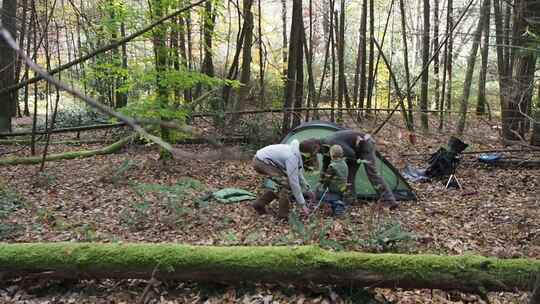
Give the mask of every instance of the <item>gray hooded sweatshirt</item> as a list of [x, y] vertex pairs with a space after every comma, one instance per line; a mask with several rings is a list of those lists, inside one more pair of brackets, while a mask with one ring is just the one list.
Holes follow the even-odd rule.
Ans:
[[289, 185], [297, 203], [300, 205], [305, 205], [305, 200], [302, 192], [302, 188], [307, 188], [308, 185], [303, 175], [303, 164], [301, 155], [299, 149], [299, 140], [294, 140], [289, 144], [277, 144], [264, 147], [256, 152], [256, 158], [265, 163], [278, 168], [288, 177]]

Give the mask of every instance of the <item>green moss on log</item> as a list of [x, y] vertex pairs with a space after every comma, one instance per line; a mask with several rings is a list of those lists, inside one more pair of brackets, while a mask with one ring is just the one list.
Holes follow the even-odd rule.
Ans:
[[[110, 154], [118, 151], [129, 142], [132, 140], [133, 136], [128, 136], [110, 145], [100, 149], [77, 151], [56, 154], [46, 155], [46, 161], [54, 161], [81, 158], [91, 157], [97, 155], [101, 155]], [[30, 164], [37, 164], [41, 163], [42, 159], [42, 154], [37, 156], [25, 157], [18, 157], [4, 158], [0, 159], [0, 165], [7, 165]]]
[[373, 254], [353, 252], [331, 252], [312, 246], [290, 247], [213, 247], [166, 244], [111, 244], [38, 243], [34, 244], [0, 244], [0, 274], [9, 277], [40, 273], [52, 277], [85, 278], [149, 278], [155, 269], [157, 278], [199, 281], [230, 282], [261, 282], [320, 283], [347, 286], [368, 286], [414, 288], [454, 289], [466, 291], [506, 291], [518, 289], [523, 290], [530, 288], [533, 275], [540, 270], [540, 261], [523, 259], [504, 260], [471, 255], [467, 256], [408, 255], [392, 254]]

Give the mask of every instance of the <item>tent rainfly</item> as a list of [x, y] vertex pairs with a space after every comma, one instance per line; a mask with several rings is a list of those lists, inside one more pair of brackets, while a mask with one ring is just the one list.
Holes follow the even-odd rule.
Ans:
[[[392, 190], [397, 200], [416, 200], [416, 196], [411, 187], [394, 166], [377, 151], [377, 169]], [[290, 142], [295, 139], [300, 141], [312, 138], [324, 138], [339, 130], [345, 130], [345, 128], [334, 123], [322, 121], [310, 121], [300, 125], [288, 133], [283, 139], [281, 143], [285, 144]], [[362, 199], [377, 200], [379, 196], [367, 177], [363, 164], [355, 176], [355, 187], [358, 199]], [[319, 180], [319, 174], [307, 171], [305, 174], [306, 179], [313, 187]], [[322, 167], [322, 156], [318, 155], [319, 167]]]

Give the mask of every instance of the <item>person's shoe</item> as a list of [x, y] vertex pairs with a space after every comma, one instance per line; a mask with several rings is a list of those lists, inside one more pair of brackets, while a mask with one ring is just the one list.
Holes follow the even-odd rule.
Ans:
[[335, 201], [332, 205], [332, 213], [334, 217], [340, 217], [344, 215], [346, 211], [346, 207], [344, 203], [341, 201]]
[[259, 202], [260, 201], [256, 201], [252, 203], [251, 204], [251, 205], [255, 210], [258, 214], [259, 215], [263, 215], [268, 213], [264, 205]]
[[266, 205], [267, 205], [276, 197], [274, 193], [271, 191], [267, 191], [261, 195], [258, 199], [254, 201], [251, 205], [259, 215], [263, 215], [268, 213], [266, 209]]

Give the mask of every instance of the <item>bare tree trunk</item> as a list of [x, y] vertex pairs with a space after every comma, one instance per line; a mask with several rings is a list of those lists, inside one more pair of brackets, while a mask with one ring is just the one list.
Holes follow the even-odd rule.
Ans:
[[[372, 108], [372, 94], [374, 87], [375, 80], [374, 67], [374, 26], [374, 22], [375, 18], [374, 13], [374, 0], [369, 0], [369, 6], [370, 4], [369, 11], [370, 18], [369, 20], [370, 26], [369, 30], [370, 34], [369, 53], [368, 76], [368, 81], [367, 88], [368, 92], [367, 97], [368, 97], [366, 106], [368, 109]], [[367, 109], [366, 114], [368, 114], [371, 112]]]
[[338, 114], [337, 121], [342, 124], [343, 121], [343, 114], [342, 110], [343, 106], [343, 101], [345, 93], [345, 60], [344, 56], [345, 42], [345, 19], [345, 0], [341, 0], [340, 11], [339, 19], [336, 12], [336, 18], [339, 22], [339, 27], [336, 27], [337, 46], [338, 68]]
[[[15, 63], [17, 59], [15, 51], [10, 47], [4, 39], [0, 36], [0, 90], [15, 84]], [[17, 91], [0, 93], [0, 131], [11, 131], [11, 118], [15, 113], [15, 109], [17, 98]], [[2, 0], [2, 13], [0, 16], [3, 27], [9, 32], [12, 37], [16, 37], [16, 24], [17, 0]]]
[[[367, 40], [366, 42], [367, 19], [367, 10], [368, 0], [363, 1], [359, 33], [359, 43], [357, 60], [355, 77], [354, 96], [355, 103], [357, 104], [359, 109], [364, 108], [364, 102], [366, 94], [366, 59], [367, 55], [366, 50]], [[363, 111], [358, 111], [359, 118]]]
[[[440, 69], [440, 61], [439, 59], [440, 57], [438, 53], [435, 56], [433, 63], [434, 83], [434, 100], [432, 104], [435, 106], [435, 109], [439, 109], [440, 95], [440, 77], [439, 73]], [[434, 0], [433, 15], [433, 28], [434, 26], [433, 33], [433, 49], [436, 50], [439, 46], [439, 10], [440, 12], [439, 5], [439, 0]]]
[[484, 27], [484, 21], [489, 11], [490, 0], [484, 0], [480, 13], [480, 16], [477, 27], [474, 34], [472, 47], [467, 63], [467, 67], [464, 84], [463, 90], [463, 94], [460, 106], [460, 117], [458, 122], [457, 131], [457, 135], [462, 135], [465, 129], [466, 119], [467, 115], [470, 92], [475, 63], [476, 61], [477, 53], [480, 43], [482, 31]]
[[424, 17], [423, 26], [423, 34], [422, 61], [423, 71], [422, 77], [421, 88], [420, 107], [422, 111], [421, 115], [421, 119], [422, 131], [427, 132], [429, 128], [429, 123], [427, 111], [428, 109], [428, 99], [429, 77], [429, 72], [430, 46], [430, 7], [429, 0], [423, 0], [423, 13]]
[[407, 105], [409, 113], [409, 122], [411, 125], [411, 127], [414, 131], [414, 124], [413, 107], [411, 97], [411, 88], [409, 67], [408, 58], [408, 46], [406, 32], [406, 12], [405, 7], [404, 0], [400, 0], [401, 24], [403, 49], [404, 63], [406, 82], [406, 93]]
[[[154, 32], [153, 34], [153, 38], [155, 57], [156, 81], [157, 93], [157, 100], [160, 105], [164, 106], [169, 103], [169, 91], [168, 86], [164, 83], [163, 79], [168, 68], [167, 66], [168, 58], [168, 49], [166, 44], [167, 34], [167, 24], [160, 24]], [[163, 2], [165, 0], [152, 0], [152, 6], [153, 18], [157, 20], [163, 17], [166, 12], [166, 7]], [[168, 128], [161, 127], [161, 137], [166, 141], [170, 141], [170, 132]], [[160, 149], [160, 158], [164, 159], [171, 157], [170, 153], [164, 149]], [[162, 120], [167, 120], [167, 117], [161, 117]]]
[[236, 110], [243, 110], [247, 101], [246, 100], [249, 94], [250, 89], [251, 71], [252, 53], [253, 35], [254, 25], [252, 9], [253, 0], [243, 0], [243, 11], [244, 23], [243, 28], [245, 33], [242, 50], [243, 50], [242, 63], [240, 77], [240, 81], [242, 85], [239, 90], [238, 102], [237, 105]]
[[263, 47], [262, 24], [262, 0], [258, 0], [258, 26], [259, 46], [258, 44], [259, 50], [259, 69], [260, 91], [259, 95], [260, 101], [259, 105], [265, 105], [265, 82], [264, 84], [265, 78], [265, 62], [263, 54], [264, 52]]
[[203, 42], [204, 56], [203, 63], [201, 68], [201, 72], [209, 76], [215, 76], [212, 50], [213, 38], [215, 23], [216, 15], [212, 6], [212, 1], [207, 1], [205, 4], [204, 16], [205, 16], [203, 24], [203, 30], [204, 44]]
[[[19, 49], [24, 49], [24, 42], [26, 37], [27, 27], [28, 0], [23, 0], [22, 7], [22, 15], [20, 18], [21, 27], [19, 37]], [[23, 62], [19, 55], [17, 57], [15, 72], [15, 83], [19, 83], [20, 79], [21, 71]], [[22, 117], [22, 115], [18, 98], [18, 92], [16, 92], [14, 97], [16, 105], [16, 114], [18, 117]]]
[[[453, 9], [453, 0], [448, 0], [447, 5], [447, 29], [449, 36], [447, 44], [446, 70], [447, 77], [446, 102], [446, 109], [450, 112], [452, 108], [453, 84], [453, 49], [454, 39], [453, 34], [448, 31], [453, 28], [454, 24]], [[440, 115], [445, 115], [442, 111]]]
[[504, 139], [512, 141], [519, 140], [523, 140], [528, 127], [526, 113], [531, 99], [532, 91], [532, 84], [536, 62], [536, 53], [532, 49], [528, 49], [533, 41], [529, 35], [526, 35], [527, 31], [538, 31], [537, 24], [529, 24], [529, 21], [539, 15], [540, 11], [540, 4], [533, 0], [515, 0], [514, 7], [512, 49], [519, 49], [519, 52], [514, 50], [510, 53], [516, 57], [511, 59], [512, 73], [509, 82], [508, 92], [503, 96], [504, 100], [501, 106], [502, 126], [502, 134]]
[[297, 52], [302, 50], [297, 47], [301, 46], [301, 28], [303, 27], [302, 23], [302, 0], [293, 0], [292, 19], [290, 36], [288, 56], [287, 81], [285, 91], [284, 113], [282, 127], [282, 133], [285, 134], [291, 129], [291, 113], [290, 109], [293, 105], [296, 98], [297, 78], [298, 56]]
[[287, 81], [287, 72], [288, 58], [288, 54], [287, 47], [288, 49], [287, 38], [287, 0], [281, 0], [282, 8], [282, 13], [281, 17], [282, 19], [282, 41], [283, 45], [282, 47], [283, 77], [285, 84]]
[[[485, 12], [486, 15], [484, 19], [484, 26], [483, 30], [484, 36], [482, 54], [482, 62], [479, 77], [478, 90], [476, 112], [477, 115], [482, 115], [486, 113], [486, 102], [487, 104], [486, 95], [486, 84], [487, 72], [489, 49], [490, 25], [490, 8]], [[493, 1], [499, 1], [495, 0]]]
[[[304, 86], [304, 70], [303, 65], [304, 59], [303, 44], [303, 40], [305, 40], [305, 29], [303, 25], [302, 13], [300, 12], [299, 21], [300, 25], [296, 25], [299, 27], [299, 35], [295, 44], [297, 44], [296, 57], [297, 55], [296, 80], [294, 108], [294, 109], [303, 108]], [[294, 128], [300, 124], [302, 118], [300, 114], [295, 112], [295, 114], [293, 117], [293, 123], [292, 128]], [[301, 11], [301, 4], [300, 9]]]

